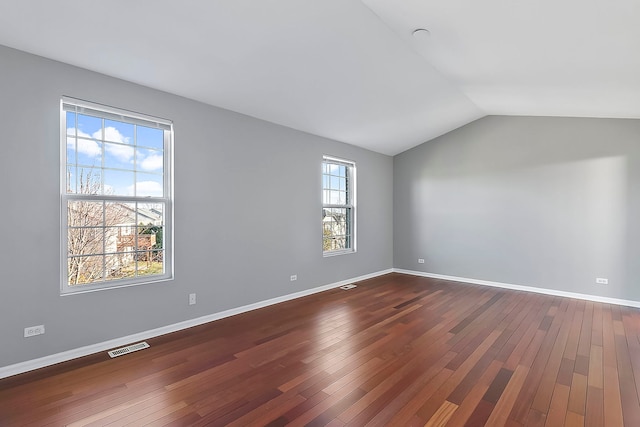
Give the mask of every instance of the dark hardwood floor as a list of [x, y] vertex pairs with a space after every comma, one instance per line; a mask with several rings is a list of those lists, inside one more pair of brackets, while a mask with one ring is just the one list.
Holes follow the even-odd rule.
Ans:
[[411, 425], [448, 426], [640, 426], [640, 309], [394, 274], [360, 282], [355, 290], [332, 290], [149, 340], [151, 348], [110, 360], [104, 352], [0, 381], [0, 426], [123, 425], [236, 426], [323, 426], [400, 426]]

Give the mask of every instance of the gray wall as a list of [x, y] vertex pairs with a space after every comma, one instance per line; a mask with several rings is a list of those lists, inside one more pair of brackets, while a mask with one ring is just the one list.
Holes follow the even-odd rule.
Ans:
[[[640, 152], [640, 120], [488, 116], [394, 157], [394, 267], [402, 269], [640, 301]], [[609, 278], [609, 285], [595, 285], [595, 277]], [[425, 258], [425, 264], [417, 264], [417, 258]]]
[[[4, 191], [0, 213], [2, 292], [0, 305], [0, 367], [88, 345], [391, 268], [392, 264], [392, 158], [77, 68], [0, 46], [0, 77], [2, 145], [0, 164]], [[60, 297], [59, 288], [60, 225], [59, 220], [59, 101], [64, 95], [171, 119], [175, 128], [175, 280], [159, 284], [118, 289]], [[356, 161], [358, 169], [358, 253], [323, 259], [321, 241], [320, 166], [323, 153]], [[23, 327], [45, 324], [46, 335], [23, 339]], [[198, 304], [188, 307], [188, 293], [197, 292]], [[289, 280], [291, 274], [298, 274], [296, 283]]]

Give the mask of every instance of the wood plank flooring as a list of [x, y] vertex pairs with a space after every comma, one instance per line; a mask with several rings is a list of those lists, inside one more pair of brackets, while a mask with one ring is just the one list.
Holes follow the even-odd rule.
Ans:
[[0, 381], [0, 426], [103, 426], [107, 425], [200, 426], [543, 426], [640, 426], [640, 309], [417, 277], [393, 273], [359, 283], [352, 291], [336, 289], [148, 340], [151, 348], [110, 360], [104, 352]]

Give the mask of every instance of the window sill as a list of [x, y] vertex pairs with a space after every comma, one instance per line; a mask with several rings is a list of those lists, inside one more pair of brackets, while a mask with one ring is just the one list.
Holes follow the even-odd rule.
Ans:
[[[174, 280], [173, 275], [166, 277], [162, 276], [142, 282], [124, 283], [116, 284], [109, 286], [105, 286], [85, 285], [92, 287], [82, 288], [77, 288], [70, 289], [68, 287], [60, 292], [60, 296], [69, 296], [73, 295], [97, 292], [109, 290], [114, 289], [119, 289], [129, 287], [151, 285], [172, 281]], [[81, 284], [76, 286], [82, 286]]]
[[345, 250], [341, 250], [327, 251], [323, 252], [323, 257], [331, 257], [335, 256], [348, 254], [352, 254], [356, 252], [356, 250], [352, 249], [343, 249]]

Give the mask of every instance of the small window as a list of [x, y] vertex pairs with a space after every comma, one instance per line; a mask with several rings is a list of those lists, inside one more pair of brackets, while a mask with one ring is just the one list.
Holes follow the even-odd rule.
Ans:
[[355, 252], [355, 181], [356, 169], [355, 162], [324, 156], [322, 167], [322, 199], [323, 203], [322, 212], [323, 250], [324, 256]]
[[147, 283], [172, 278], [172, 228], [171, 155], [173, 134], [171, 122], [122, 110], [65, 98], [61, 102], [61, 148], [62, 166], [61, 183], [62, 277], [61, 290], [62, 294]]

